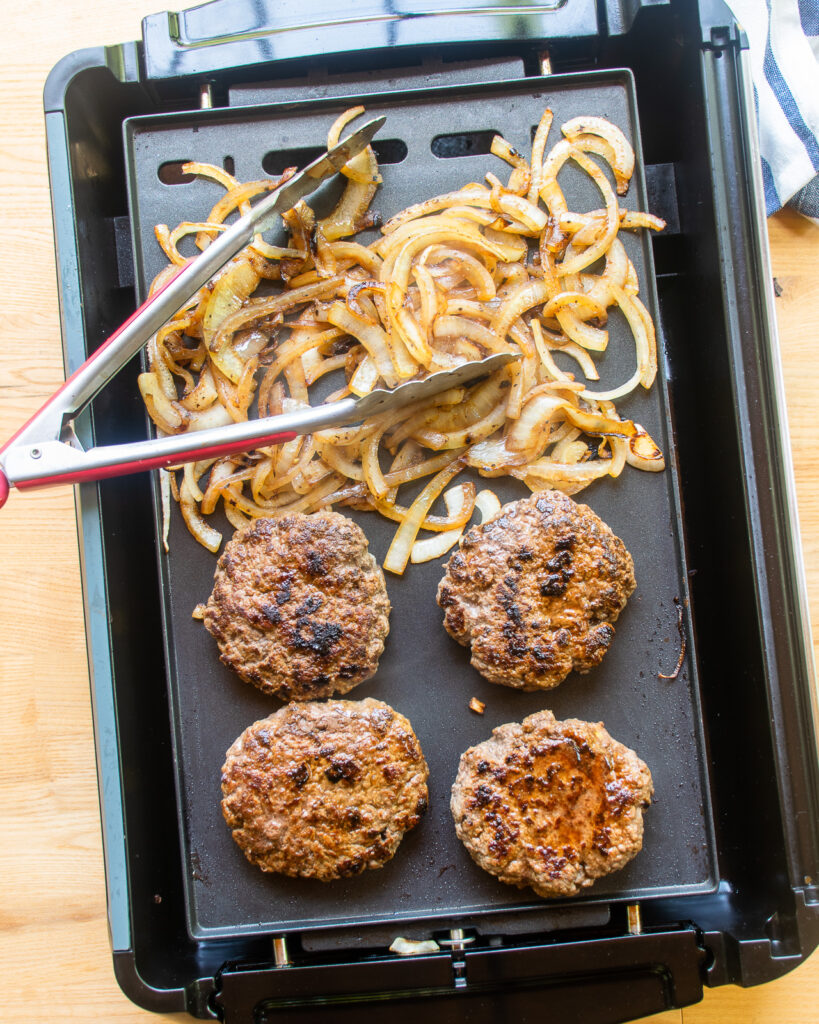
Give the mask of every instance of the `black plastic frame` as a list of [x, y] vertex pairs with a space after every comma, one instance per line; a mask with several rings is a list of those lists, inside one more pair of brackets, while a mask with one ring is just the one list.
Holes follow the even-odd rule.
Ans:
[[[313, 952], [291, 940], [292, 967], [276, 969], [268, 939], [193, 943], [185, 933], [172, 772], [149, 488], [137, 477], [80, 487], [77, 504], [114, 968], [125, 993], [145, 1008], [236, 1020], [302, 1017], [296, 1006], [321, 1006], [322, 1021], [341, 1020], [370, 1004], [402, 1021], [419, 1010], [437, 1020], [452, 1019], [454, 999], [472, 1020], [490, 1020], [502, 1011], [535, 1019], [545, 991], [556, 1019], [611, 1022], [697, 1001], [703, 984], [756, 984], [784, 974], [819, 944], [816, 879], [819, 875], [819, 783], [812, 664], [781, 391], [764, 227], [742, 38], [720, 0], [610, 0], [593, 9], [583, 0], [569, 0], [556, 12], [522, 12], [520, 30], [498, 40], [489, 21], [456, 11], [446, 18], [447, 34], [429, 34], [429, 18], [392, 19], [413, 32], [350, 54], [334, 29], [318, 49], [335, 68], [407, 65], [430, 53], [469, 60], [518, 54], [533, 74], [546, 48], [554, 70], [626, 66], [635, 74], [646, 163], [672, 166], [681, 231], [655, 240], [660, 305], [667, 341], [691, 580], [691, 606], [706, 694], [704, 716], [711, 760], [721, 886], [717, 894], [645, 903], [642, 935], [629, 934], [623, 908], [613, 908], [610, 919], [561, 933], [498, 936], [434, 958], [399, 960], [365, 939], [355, 951]], [[208, 79], [217, 102], [233, 85], [306, 73], [308, 51], [294, 45], [272, 58], [264, 23], [242, 41], [241, 60], [203, 43], [175, 56], [172, 34], [161, 67], [157, 21], [145, 20], [145, 44], [79, 51], [58, 63], [44, 88], [65, 363], [70, 373], [133, 308], [132, 273], [122, 258], [122, 218], [127, 214], [120, 128], [127, 115], [198, 106], [200, 85]], [[88, 443], [115, 443], [145, 431], [133, 365], [111, 382], [78, 427]], [[356, 27], [357, 49], [373, 37], [365, 19]], [[225, 9], [209, 10], [224, 25]], [[573, 28], [556, 27], [572, 14]]]

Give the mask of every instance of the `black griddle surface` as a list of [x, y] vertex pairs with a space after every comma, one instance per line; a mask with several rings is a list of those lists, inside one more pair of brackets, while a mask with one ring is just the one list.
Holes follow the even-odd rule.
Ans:
[[[638, 588], [616, 625], [616, 638], [602, 665], [586, 676], [573, 674], [555, 690], [528, 694], [489, 684], [469, 664], [469, 653], [446, 635], [435, 595], [445, 559], [409, 567], [404, 577], [386, 576], [392, 606], [391, 630], [377, 676], [357, 687], [346, 699], [373, 697], [386, 702], [411, 719], [430, 767], [430, 810], [386, 867], [349, 880], [327, 883], [265, 875], [246, 861], [220, 815], [220, 771], [226, 749], [246, 726], [283, 706], [241, 682], [219, 662], [216, 644], [190, 612], [210, 594], [216, 559], [190, 537], [177, 510], [173, 508], [169, 556], [160, 555], [169, 686], [189, 930], [194, 939], [396, 921], [420, 919], [456, 920], [491, 931], [484, 914], [533, 916], [540, 924], [554, 918], [558, 905], [504, 885], [475, 866], [454, 834], [448, 799], [462, 750], [487, 738], [494, 727], [549, 707], [557, 717], [603, 721], [613, 737], [635, 749], [652, 770], [657, 797], [645, 816], [644, 850], [623, 870], [601, 880], [572, 905], [708, 892], [717, 886], [693, 635], [683, 614], [688, 652], [680, 677], [672, 681], [657, 676], [672, 671], [680, 651], [676, 609], [688, 601], [680, 511], [660, 332], [660, 375], [650, 393], [633, 394], [619, 404], [620, 413], [644, 424], [665, 450], [669, 469], [658, 475], [626, 468], [619, 479], [598, 481], [579, 495], [619, 534], [633, 555]], [[434, 136], [456, 132], [499, 131], [525, 155], [544, 107], [556, 114], [548, 146], [558, 141], [560, 123], [584, 113], [605, 116], [626, 131], [639, 158], [625, 207], [647, 208], [631, 75], [622, 70], [364, 98], [369, 115], [388, 115], [381, 139], [404, 141], [409, 155], [400, 163], [382, 165], [384, 181], [372, 207], [389, 217], [411, 203], [481, 180], [489, 169], [505, 180], [510, 168], [490, 155], [440, 159], [430, 149]], [[264, 155], [286, 149], [323, 146], [329, 124], [354, 98], [131, 119], [125, 130], [136, 263], [141, 291], [166, 262], [153, 236], [154, 224], [203, 219], [224, 190], [206, 181], [166, 186], [157, 178], [160, 165], [191, 158], [220, 165], [230, 156], [240, 181], [262, 177]], [[635, 348], [621, 314], [611, 314], [609, 351], [598, 362], [601, 390], [632, 375]], [[620, 235], [640, 277], [640, 293], [657, 321], [650, 242], [644, 235]], [[586, 210], [601, 206], [600, 192], [580, 170], [568, 165], [559, 176], [571, 209]], [[374, 557], [382, 562], [396, 526], [373, 514], [351, 513], [367, 534]], [[507, 502], [529, 494], [514, 480], [477, 480]], [[312, 204], [323, 214], [340, 188], [335, 182]], [[483, 717], [467, 709], [473, 695], [487, 704]]]

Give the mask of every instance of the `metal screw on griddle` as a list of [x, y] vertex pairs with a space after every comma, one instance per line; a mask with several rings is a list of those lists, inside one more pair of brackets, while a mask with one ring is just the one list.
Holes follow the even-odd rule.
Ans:
[[449, 946], [452, 956], [454, 983], [456, 988], [465, 988], [467, 984], [465, 959], [463, 955], [467, 945], [475, 941], [475, 936], [467, 936], [462, 928], [450, 929], [449, 939], [439, 939], [439, 945]]
[[290, 967], [291, 963], [287, 947], [286, 936], [282, 935], [273, 937], [273, 949], [274, 963], [276, 968]]
[[629, 935], [642, 935], [642, 930], [641, 909], [639, 904], [632, 904], [627, 906], [627, 923]]
[[200, 84], [199, 98], [200, 104], [200, 109], [211, 109], [213, 106], [213, 92], [212, 83], [208, 81]]

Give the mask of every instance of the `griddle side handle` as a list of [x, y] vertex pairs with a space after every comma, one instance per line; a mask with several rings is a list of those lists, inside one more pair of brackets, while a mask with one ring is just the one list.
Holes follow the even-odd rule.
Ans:
[[722, 290], [725, 297], [724, 320], [733, 371], [733, 393], [738, 447], [742, 457], [745, 513], [754, 574], [754, 592], [774, 764], [790, 886], [797, 892], [819, 875], [819, 705], [797, 511], [765, 215], [761, 165], [755, 126], [754, 94], [747, 55], [735, 45], [703, 51], [702, 66]]
[[289, 1024], [314, 1019], [326, 1024], [344, 1024], [388, 1017], [390, 1024], [417, 1024], [420, 1011], [427, 1024], [444, 1024], [454, 1019], [486, 1024], [502, 1020], [558, 1019], [563, 1024], [612, 1024], [695, 1003], [702, 998], [702, 974], [707, 958], [694, 928], [512, 948], [483, 948], [463, 953], [465, 985], [458, 985], [449, 956], [389, 958], [343, 964], [303, 965], [283, 968], [224, 965], [210, 1006], [225, 1024]]
[[529, 43], [539, 40], [596, 38], [599, 32], [596, 0], [531, 0], [504, 8], [494, 0], [420, 0], [412, 4], [411, 15], [400, 12], [390, 0], [360, 0], [354, 5], [340, 5], [319, 0], [290, 0], [249, 3], [238, 0], [213, 0], [187, 10], [152, 15], [143, 19], [143, 49], [146, 77], [155, 80], [197, 77], [268, 63], [345, 54], [360, 58], [361, 52], [424, 46], [439, 50], [442, 45]]

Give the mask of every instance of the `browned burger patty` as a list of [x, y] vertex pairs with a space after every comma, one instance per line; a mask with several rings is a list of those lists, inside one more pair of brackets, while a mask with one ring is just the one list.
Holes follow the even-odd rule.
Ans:
[[558, 685], [573, 668], [584, 673], [600, 663], [614, 636], [613, 624], [635, 587], [632, 559], [624, 545], [590, 508], [557, 491], [545, 491], [502, 507], [500, 514], [468, 531], [449, 561], [438, 591], [438, 602], [445, 611], [444, 626], [456, 641], [472, 648], [471, 664], [491, 682], [525, 690], [547, 689]]
[[309, 515], [297, 514], [258, 519], [236, 533], [218, 560], [213, 591], [204, 612], [204, 624], [218, 642], [221, 660], [258, 689], [288, 700], [305, 700], [345, 693], [375, 673], [388, 631], [389, 604], [383, 573], [368, 550], [367, 538], [357, 525], [338, 513], [327, 511]]
[[495, 728], [490, 739], [464, 752], [452, 791], [451, 806], [457, 834], [477, 864], [503, 881], [521, 888], [530, 886], [541, 896], [569, 896], [592, 884], [595, 879], [621, 868], [641, 850], [643, 831], [642, 810], [649, 805], [654, 790], [649, 769], [633, 751], [611, 738], [602, 724], [573, 720], [559, 721], [546, 709], [528, 717], [520, 724], [512, 723]]
[[223, 815], [244, 855], [264, 871], [327, 880], [355, 875], [367, 869], [381, 867], [393, 857], [404, 834], [417, 825], [428, 804], [427, 765], [409, 721], [380, 700], [366, 699], [360, 702], [331, 700], [325, 703], [292, 703], [246, 729], [228, 751], [222, 771]]

